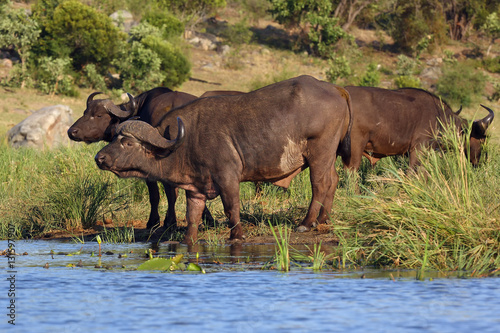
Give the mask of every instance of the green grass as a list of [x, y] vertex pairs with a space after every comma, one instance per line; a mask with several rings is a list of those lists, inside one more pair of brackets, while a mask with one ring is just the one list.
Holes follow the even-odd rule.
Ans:
[[451, 133], [447, 133], [443, 136], [446, 141], [446, 151], [426, 151], [421, 158], [421, 164], [416, 172], [400, 167], [388, 158], [376, 168], [381, 172], [373, 171], [362, 185], [362, 194], [348, 197], [337, 218], [347, 222], [353, 236], [355, 227], [359, 231], [356, 236], [370, 254], [366, 263], [381, 266], [390, 265], [408, 268], [433, 269], [449, 271], [457, 270], [484, 274], [500, 266], [500, 221], [499, 216], [500, 188], [499, 147], [490, 145], [488, 149], [488, 161], [474, 169], [465, 157], [463, 139]]
[[278, 232], [276, 233], [274, 226], [269, 222], [270, 227], [273, 235], [276, 242], [276, 246], [274, 260], [276, 266], [278, 270], [286, 272], [290, 271], [291, 260], [289, 240], [291, 231], [286, 225], [282, 226], [281, 225], [277, 226]]
[[[86, 229], [94, 227], [99, 218], [120, 216], [123, 212], [131, 213], [131, 204], [143, 200], [143, 196], [136, 196], [138, 187], [146, 187], [139, 181], [121, 180], [109, 173], [103, 172], [96, 167], [92, 157], [100, 149], [98, 145], [79, 145], [75, 147], [43, 152], [32, 149], [11, 149], [5, 145], [0, 145], [0, 209], [3, 213], [0, 217], [0, 231], [4, 230], [9, 223], [14, 224], [22, 237], [35, 237], [52, 230], [71, 230], [77, 228], [82, 228]], [[1, 237], [6, 238], [6, 234], [2, 232]]]

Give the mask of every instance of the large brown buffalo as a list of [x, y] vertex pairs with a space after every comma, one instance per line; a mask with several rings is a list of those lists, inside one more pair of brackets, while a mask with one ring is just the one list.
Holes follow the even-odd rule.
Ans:
[[[441, 124], [453, 124], [459, 133], [463, 133], [468, 125], [467, 121], [458, 116], [458, 112], [453, 112], [449, 105], [433, 94], [422, 89], [406, 88], [395, 90], [389, 90], [380, 88], [347, 86], [346, 90], [350, 93], [353, 110], [353, 126], [351, 134], [351, 154], [349, 159], [344, 159], [344, 165], [352, 169], [358, 169], [363, 155], [367, 157], [373, 165], [383, 157], [409, 153], [409, 163], [412, 168], [418, 164], [418, 153], [424, 147], [435, 144], [434, 135], [442, 131]], [[494, 117], [493, 110], [483, 106], [490, 113], [484, 118], [473, 122], [470, 140], [470, 153], [469, 158], [472, 164], [476, 166], [479, 161], [481, 150], [481, 145], [485, 139], [487, 129]]]
[[[97, 142], [102, 140], [110, 142], [115, 134], [116, 128], [118, 124], [131, 118], [135, 117], [152, 125], [156, 125], [161, 118], [171, 109], [182, 105], [197, 98], [196, 96], [181, 92], [175, 92], [167, 88], [159, 87], [143, 93], [134, 98], [129, 93], [129, 102], [117, 106], [109, 99], [94, 99], [98, 92], [91, 94], [87, 100], [87, 106], [82, 117], [77, 120], [68, 130], [68, 136], [75, 141], [83, 141], [87, 143]], [[148, 190], [151, 209], [147, 224], [147, 228], [151, 228], [160, 222], [159, 212], [158, 211], [160, 196], [158, 185], [156, 180], [151, 181], [146, 179], [146, 183]], [[164, 188], [168, 203], [168, 207], [164, 223], [168, 227], [176, 224], [175, 204], [177, 197], [177, 190], [168, 183], [163, 181]], [[214, 220], [207, 208], [204, 212], [204, 218], [209, 221]]]
[[231, 227], [230, 239], [239, 240], [243, 238], [239, 208], [239, 183], [246, 181], [269, 181], [286, 187], [293, 177], [309, 166], [312, 189], [312, 197], [308, 212], [301, 224], [299, 231], [308, 231], [315, 221], [322, 222], [326, 220], [331, 209], [338, 178], [334, 165], [337, 153], [346, 158], [349, 153], [349, 134], [351, 122], [349, 94], [341, 87], [305, 75], [268, 86], [246, 94], [200, 98], [170, 112], [154, 127], [144, 122], [131, 120], [120, 125], [116, 138], [95, 156], [96, 164], [102, 169], [111, 171], [120, 177], [134, 177], [161, 180], [186, 190], [188, 230], [184, 241], [189, 244], [196, 241], [198, 226], [206, 200], [220, 196]]

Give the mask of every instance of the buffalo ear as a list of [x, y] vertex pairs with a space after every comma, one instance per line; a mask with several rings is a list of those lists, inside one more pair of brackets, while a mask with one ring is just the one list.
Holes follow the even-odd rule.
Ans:
[[131, 94], [127, 92], [127, 95], [129, 99], [128, 106], [129, 104], [129, 110], [130, 112], [131, 110], [132, 114], [137, 114], [137, 104], [135, 99]]

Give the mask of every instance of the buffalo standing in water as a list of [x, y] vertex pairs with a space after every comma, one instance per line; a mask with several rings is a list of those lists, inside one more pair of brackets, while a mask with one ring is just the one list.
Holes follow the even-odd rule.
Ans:
[[317, 221], [321, 223], [327, 220], [332, 206], [334, 194], [339, 179], [334, 166], [337, 153], [346, 158], [349, 153], [349, 136], [351, 121], [349, 94], [341, 87], [306, 76], [301, 76], [268, 86], [246, 94], [200, 98], [170, 112], [154, 127], [142, 121], [129, 121], [121, 125], [114, 140], [100, 151], [95, 158], [97, 164], [101, 169], [110, 171], [121, 177], [134, 177], [161, 180], [186, 190], [188, 230], [184, 241], [191, 245], [197, 238], [198, 227], [206, 200], [220, 196], [231, 227], [230, 240], [242, 240], [243, 234], [240, 219], [239, 183], [246, 181], [268, 181], [287, 187], [294, 176], [309, 166], [312, 189], [312, 198], [307, 215], [302, 222], [299, 231], [307, 231]]

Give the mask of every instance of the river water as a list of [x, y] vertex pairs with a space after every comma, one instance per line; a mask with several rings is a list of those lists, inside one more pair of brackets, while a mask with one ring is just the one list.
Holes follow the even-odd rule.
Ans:
[[[440, 332], [500, 332], [500, 282], [499, 278], [465, 279], [440, 277], [436, 273], [432, 279], [417, 282], [414, 272], [369, 270], [350, 272], [341, 272], [328, 269], [318, 273], [307, 269], [295, 269], [288, 273], [259, 269], [271, 259], [275, 250], [270, 246], [244, 246], [236, 250], [230, 247], [189, 249], [181, 245], [160, 245], [159, 254], [167, 256], [183, 252], [190, 261], [198, 261], [207, 273], [140, 271], [134, 269], [147, 259], [145, 253], [150, 245], [142, 243], [121, 245], [103, 244], [103, 252], [111, 251], [99, 258], [90, 254], [99, 252], [97, 243], [78, 244], [73, 242], [47, 241], [16, 241], [16, 252], [29, 254], [16, 256], [13, 268], [8, 267], [6, 257], [2, 257], [2, 282], [0, 286], [0, 306], [3, 310], [0, 325], [0, 332], [150, 332], [157, 329], [163, 332]], [[13, 298], [15, 302], [15, 326], [9, 323], [9, 306]], [[7, 241], [0, 241], [0, 250], [8, 247]], [[9, 296], [9, 288], [15, 288], [15, 298]], [[84, 267], [66, 267], [79, 262]], [[15, 278], [14, 284], [7, 280], [12, 274]], [[108, 268], [93, 268], [97, 264]]]

